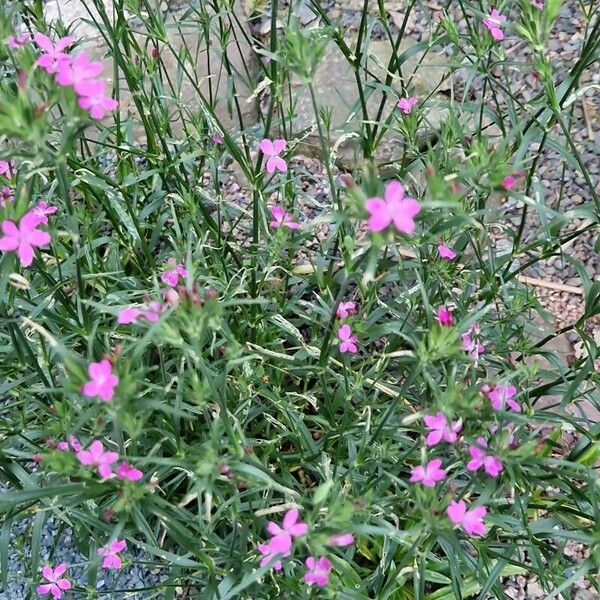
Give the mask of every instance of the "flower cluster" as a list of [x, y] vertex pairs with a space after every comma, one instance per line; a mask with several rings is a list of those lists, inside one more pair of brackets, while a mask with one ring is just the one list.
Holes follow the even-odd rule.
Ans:
[[106, 81], [100, 77], [103, 67], [102, 63], [91, 60], [85, 50], [72, 55], [65, 51], [75, 42], [69, 35], [54, 42], [47, 36], [39, 32], [34, 35], [34, 41], [42, 53], [35, 64], [53, 76], [59, 85], [73, 88], [78, 98], [78, 105], [89, 113], [93, 119], [103, 119], [108, 112], [116, 109], [118, 105], [117, 101], [106, 94]]
[[[272, 521], [267, 523], [267, 530], [271, 537], [267, 544], [259, 543], [258, 550], [261, 555], [260, 566], [265, 567], [269, 565], [277, 572], [283, 569], [282, 559], [291, 556], [294, 538], [306, 536], [309, 532], [309, 526], [300, 520], [298, 509], [289, 509], [284, 516], [281, 526]], [[322, 587], [328, 585], [330, 573], [333, 567], [331, 561], [325, 556], [310, 556], [305, 559], [306, 572], [303, 579], [307, 584]], [[354, 543], [354, 537], [348, 533], [330, 536], [326, 545], [344, 547]]]
[[[339, 351], [343, 354], [348, 353], [355, 354], [358, 352], [357, 337], [353, 335], [352, 330], [349, 324], [345, 323], [338, 328]], [[355, 314], [356, 312], [356, 304], [351, 301], [344, 302], [340, 302], [336, 311], [336, 317], [340, 319], [345, 319]]]
[[113, 473], [113, 464], [119, 460], [119, 456], [116, 452], [105, 450], [104, 446], [101, 441], [97, 440], [92, 442], [87, 450], [79, 449], [75, 455], [80, 464], [87, 467], [95, 467], [102, 480], [110, 479], [116, 476], [120, 480], [133, 482], [138, 481], [143, 478], [143, 473], [139, 470], [133, 467], [127, 461], [122, 461]]

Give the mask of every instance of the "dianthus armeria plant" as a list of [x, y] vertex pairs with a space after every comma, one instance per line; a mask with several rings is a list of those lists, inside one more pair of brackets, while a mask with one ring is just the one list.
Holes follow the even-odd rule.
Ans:
[[[597, 132], [600, 19], [597, 3], [543, 1], [361, 3], [350, 10], [345, 2], [201, 0], [160, 9], [146, 0], [72, 3], [18, 1], [0, 7], [0, 515], [0, 595], [16, 598], [210, 598], [219, 599], [324, 598], [398, 600], [505, 599], [514, 576], [525, 577], [550, 599], [599, 588], [600, 514], [598, 482], [600, 291], [595, 259], [600, 211], [597, 159], [587, 148]], [[562, 64], [555, 48], [573, 36], [572, 59]], [[567, 357], [554, 349], [565, 334], [577, 343]], [[548, 290], [566, 294], [562, 308], [548, 305]], [[556, 264], [576, 273], [567, 284]]]

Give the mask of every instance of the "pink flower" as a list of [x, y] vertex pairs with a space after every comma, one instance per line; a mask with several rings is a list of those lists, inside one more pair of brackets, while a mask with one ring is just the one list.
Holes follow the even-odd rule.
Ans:
[[58, 211], [57, 207], [52, 205], [48, 205], [45, 201], [40, 201], [37, 206], [33, 208], [33, 212], [38, 218], [39, 224], [48, 224], [48, 215], [52, 215]]
[[447, 472], [441, 468], [442, 463], [442, 459], [433, 459], [423, 467], [421, 465], [413, 467], [411, 477], [409, 481], [413, 483], [420, 482], [427, 487], [433, 487], [437, 482], [446, 478]]
[[504, 40], [504, 34], [502, 30], [502, 24], [506, 21], [506, 17], [500, 14], [497, 9], [493, 9], [490, 15], [485, 19], [483, 21], [484, 26], [489, 30], [494, 40], [499, 41]]
[[123, 480], [135, 482], [143, 478], [143, 472], [133, 467], [127, 462], [122, 462], [118, 467], [116, 471], [116, 476]]
[[273, 219], [269, 224], [271, 228], [276, 229], [283, 226], [287, 227], [293, 230], [297, 230], [301, 228], [301, 225], [293, 220], [292, 216], [287, 213], [284, 208], [278, 205], [268, 207]]
[[544, 4], [543, 0], [532, 0], [531, 4], [537, 9], [539, 10], [543, 10], [544, 8]]
[[286, 512], [282, 522], [282, 527], [271, 521], [268, 522], [267, 527], [267, 531], [273, 536], [287, 535], [291, 537], [300, 537], [306, 535], [308, 532], [308, 526], [305, 522], [299, 521], [299, 510], [294, 508]]
[[336, 312], [336, 316], [341, 319], [346, 318], [351, 315], [355, 314], [356, 310], [356, 306], [354, 302], [349, 301], [347, 302], [340, 302]]
[[327, 585], [329, 581], [329, 575], [332, 569], [332, 563], [324, 556], [317, 558], [312, 556], [308, 556], [305, 562], [307, 569], [307, 571], [304, 576], [304, 581], [311, 586], [313, 584], [322, 587]]
[[223, 144], [224, 139], [222, 134], [219, 132], [215, 132], [211, 137], [212, 141], [216, 144], [219, 145]]
[[424, 416], [424, 423], [429, 432], [426, 439], [426, 446], [435, 446], [443, 440], [452, 444], [456, 442], [458, 438], [458, 434], [461, 430], [462, 424], [460, 420], [449, 423], [445, 415], [441, 411], [434, 415], [428, 415]]
[[417, 97], [408, 97], [406, 98], [402, 98], [398, 101], [397, 106], [399, 108], [406, 114], [410, 114], [418, 101]]
[[600, 359], [594, 361], [594, 370], [599, 373], [600, 373]]
[[90, 445], [89, 450], [81, 450], [77, 452], [76, 456], [80, 463], [85, 466], [96, 466], [99, 474], [104, 479], [112, 477], [112, 468], [110, 465], [118, 460], [118, 454], [115, 452], [105, 451], [103, 444], [99, 440], [95, 440]]
[[81, 451], [82, 447], [78, 439], [71, 435], [68, 437], [68, 441], [60, 441], [57, 445], [57, 449], [61, 451], [67, 451], [71, 449], [75, 452]]
[[278, 170], [282, 172], [287, 172], [288, 169], [286, 161], [278, 155], [285, 150], [287, 146], [287, 142], [283, 139], [276, 139], [272, 141], [266, 138], [260, 141], [259, 147], [260, 151], [267, 157], [266, 168], [267, 172], [271, 174]]
[[480, 328], [478, 324], [472, 324], [465, 333], [461, 335], [463, 351], [467, 352], [469, 356], [472, 360], [477, 361], [480, 354], [484, 352], [485, 348], [479, 341], [480, 332]]
[[187, 277], [188, 273], [186, 268], [181, 264], [177, 264], [175, 260], [171, 258], [167, 262], [169, 269], [161, 274], [160, 278], [162, 282], [172, 287], [177, 287], [180, 277], [183, 278]]
[[340, 327], [338, 331], [339, 345], [339, 351], [342, 353], [350, 353], [354, 354], [358, 352], [357, 345], [357, 340], [356, 336], [352, 335], [352, 331], [349, 325], [345, 324]]
[[103, 69], [102, 63], [95, 61], [90, 61], [87, 52], [83, 51], [77, 54], [71, 61], [63, 61], [58, 64], [56, 78], [56, 82], [63, 86], [72, 86], [79, 95], [82, 88], [82, 83], [99, 75]]
[[471, 459], [466, 466], [467, 470], [472, 471], [477, 471], [483, 466], [486, 473], [491, 477], [496, 477], [502, 472], [503, 468], [501, 460], [497, 457], [485, 453], [484, 449], [488, 447], [486, 440], [482, 437], [477, 437], [477, 445], [469, 445], [469, 452]]
[[59, 599], [63, 597], [63, 591], [68, 590], [72, 587], [71, 581], [61, 576], [66, 572], [67, 568], [66, 564], [62, 563], [53, 568], [49, 565], [42, 567], [42, 576], [50, 583], [38, 585], [37, 592], [40, 595], [45, 595], [49, 593], [56, 599]]
[[376, 197], [367, 199], [365, 203], [365, 209], [370, 215], [368, 222], [369, 231], [378, 232], [384, 230], [393, 222], [396, 228], [399, 232], [409, 234], [414, 233], [415, 229], [414, 217], [420, 212], [420, 204], [414, 199], [404, 196], [404, 186], [396, 180], [386, 184], [384, 198]]
[[50, 234], [37, 228], [39, 222], [39, 218], [34, 211], [28, 211], [21, 219], [18, 226], [12, 220], [4, 220], [1, 224], [2, 231], [5, 235], [0, 238], [0, 251], [16, 251], [18, 257], [22, 266], [25, 267], [31, 265], [34, 256], [33, 247], [43, 247], [50, 243], [51, 239]]
[[450, 261], [456, 258], [457, 254], [454, 250], [449, 247], [444, 245], [441, 242], [438, 246], [438, 252], [441, 258], [445, 260]]
[[353, 544], [355, 540], [353, 535], [349, 533], [343, 534], [337, 534], [330, 536], [330, 537], [327, 543], [329, 545], [339, 547], [345, 547]]
[[8, 161], [0, 160], [0, 175], [3, 175], [6, 179], [10, 180], [15, 172], [15, 166], [16, 164], [14, 160]]
[[116, 540], [112, 541], [107, 547], [102, 547], [97, 550], [97, 554], [104, 557], [102, 564], [102, 567], [108, 569], [120, 569], [122, 566], [122, 560], [118, 553], [123, 551], [126, 547], [126, 540]]
[[514, 412], [520, 413], [522, 409], [519, 403], [513, 398], [516, 396], [517, 390], [514, 385], [497, 384], [494, 388], [487, 392], [487, 395], [490, 400], [493, 410], [497, 411], [504, 410], [507, 405]]
[[[258, 550], [263, 557], [260, 562], [260, 567], [264, 567], [270, 563], [274, 558], [283, 557], [288, 557], [291, 555], [292, 539], [290, 535], [284, 532], [283, 534], [272, 537], [268, 544], [258, 544]], [[276, 571], [282, 571], [282, 561], [278, 559], [273, 563], [272, 568]]]
[[0, 207], [4, 208], [6, 205], [14, 200], [11, 189], [5, 186], [0, 191]]
[[453, 326], [454, 322], [454, 317], [453, 317], [451, 309], [448, 309], [444, 306], [442, 306], [437, 309], [436, 319], [441, 326], [445, 327], [449, 327]]
[[515, 187], [516, 183], [516, 180], [514, 176], [510, 175], [505, 177], [504, 177], [501, 183], [501, 186], [507, 190], [511, 190]]
[[105, 90], [106, 84], [104, 80], [99, 80], [87, 79], [79, 82], [77, 92], [80, 95], [78, 103], [81, 108], [88, 111], [91, 117], [95, 119], [103, 119], [107, 112], [114, 110], [118, 107], [118, 101], [106, 95]]
[[70, 62], [71, 57], [63, 51], [73, 43], [74, 39], [68, 36], [60, 39], [54, 44], [48, 36], [38, 32], [34, 36], [34, 40], [37, 45], [43, 52], [35, 63], [50, 74], [56, 73], [60, 68], [62, 63]]
[[463, 500], [451, 502], [446, 511], [449, 518], [453, 524], [461, 526], [469, 536], [482, 536], [486, 534], [486, 528], [483, 522], [483, 518], [486, 514], [487, 510], [485, 506], [480, 506], [467, 511], [466, 503]]
[[119, 311], [117, 317], [117, 323], [121, 325], [132, 324], [140, 318], [144, 318], [150, 322], [154, 322], [158, 321], [162, 312], [163, 308], [161, 304], [157, 302], [149, 302], [148, 304], [140, 308], [135, 306], [128, 307]]
[[82, 388], [82, 393], [88, 397], [94, 397], [98, 396], [104, 401], [110, 401], [114, 394], [114, 389], [118, 384], [119, 380], [118, 376], [114, 375], [112, 372], [113, 365], [106, 357], [97, 363], [91, 363], [88, 367], [88, 373], [90, 380]]
[[26, 32], [16, 35], [18, 36], [9, 36], [7, 41], [7, 45], [10, 49], [15, 50], [22, 46], [31, 40], [31, 35]]

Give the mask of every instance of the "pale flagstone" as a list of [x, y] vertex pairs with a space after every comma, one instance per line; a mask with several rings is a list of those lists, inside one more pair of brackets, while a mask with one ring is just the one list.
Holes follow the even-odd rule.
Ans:
[[[316, 71], [313, 83], [318, 106], [329, 114], [331, 122], [330, 142], [336, 163], [350, 170], [361, 159], [362, 153], [358, 138], [362, 126], [363, 116], [359, 101], [359, 93], [354, 71], [335, 43], [331, 41]], [[444, 64], [447, 60], [444, 54], [430, 53], [415, 53], [402, 64], [402, 74], [405, 82], [422, 103], [427, 98], [424, 122], [419, 134], [423, 141], [434, 134], [448, 116], [443, 106], [447, 99], [435, 93], [448, 89], [449, 84], [445, 78], [448, 71]], [[321, 150], [315, 115], [308, 86], [298, 78], [292, 78], [292, 94], [294, 103], [293, 132], [301, 138], [300, 151], [309, 155], [321, 155]], [[368, 48], [367, 71], [370, 75], [364, 87], [370, 121], [376, 119], [383, 94], [376, 79], [386, 81], [386, 69], [392, 55], [392, 46], [386, 41], [371, 41]], [[376, 160], [382, 164], [401, 157], [404, 147], [404, 140], [401, 133], [388, 128], [377, 150]], [[399, 97], [395, 94], [388, 94], [381, 117], [382, 125], [394, 109]], [[414, 47], [415, 41], [406, 40], [400, 45], [399, 55]], [[395, 72], [390, 88], [397, 91], [401, 89], [400, 76]], [[361, 78], [365, 79], [365, 70], [361, 70]]]

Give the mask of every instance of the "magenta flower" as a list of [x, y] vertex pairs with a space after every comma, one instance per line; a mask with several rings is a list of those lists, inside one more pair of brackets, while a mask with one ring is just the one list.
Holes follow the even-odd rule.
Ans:
[[77, 94], [81, 94], [82, 83], [98, 76], [103, 69], [102, 63], [90, 60], [87, 52], [83, 51], [77, 54], [71, 61], [63, 61], [58, 64], [56, 76], [56, 82], [63, 86], [69, 86], [73, 87]]
[[62, 563], [53, 568], [49, 565], [42, 567], [42, 575], [49, 583], [39, 585], [36, 592], [40, 595], [45, 595], [50, 593], [55, 599], [61, 599], [63, 596], [63, 591], [71, 589], [72, 585], [70, 580], [61, 576], [66, 572], [67, 568], [66, 563]]
[[437, 248], [439, 254], [441, 258], [445, 260], [450, 261], [456, 258], [457, 254], [454, 250], [444, 244], [440, 243]]
[[355, 542], [354, 536], [348, 532], [343, 534], [335, 534], [330, 537], [327, 543], [329, 546], [344, 547], [351, 545]]
[[544, 8], [544, 4], [543, 0], [532, 0], [531, 4], [537, 9], [539, 10], [543, 10]]
[[472, 324], [465, 333], [461, 335], [463, 351], [467, 352], [469, 356], [472, 360], [477, 361], [480, 354], [484, 352], [485, 348], [479, 341], [480, 332], [480, 328], [478, 324]]
[[119, 377], [112, 373], [113, 364], [106, 358], [97, 363], [91, 363], [88, 367], [88, 373], [90, 380], [82, 388], [82, 393], [88, 397], [94, 397], [98, 396], [104, 401], [109, 401], [113, 398], [114, 392], [114, 388], [118, 385]]
[[494, 388], [487, 392], [487, 395], [490, 400], [493, 410], [497, 411], [504, 410], [507, 406], [514, 412], [520, 413], [522, 409], [519, 403], [514, 399], [517, 392], [516, 386], [505, 384], [497, 384]]
[[26, 32], [25, 33], [21, 33], [16, 36], [9, 36], [7, 41], [7, 45], [10, 49], [15, 50], [24, 45], [31, 40], [31, 35]]
[[341, 319], [346, 318], [356, 313], [356, 304], [351, 301], [346, 302], [340, 302], [336, 312], [336, 316]]
[[480, 506], [467, 511], [467, 505], [463, 500], [451, 502], [447, 509], [447, 515], [453, 524], [461, 526], [468, 535], [475, 536], [482, 536], [486, 534], [486, 528], [483, 522], [483, 518], [486, 514], [487, 510], [485, 506]]
[[284, 226], [288, 228], [293, 230], [297, 230], [301, 228], [301, 225], [293, 220], [292, 216], [286, 212], [284, 208], [278, 205], [268, 207], [273, 219], [269, 224], [271, 228], [276, 229]]
[[448, 309], [444, 306], [442, 306], [437, 309], [436, 318], [439, 324], [444, 327], [450, 327], [454, 325], [454, 318], [452, 314], [452, 310]]
[[510, 175], [505, 177], [504, 177], [502, 181], [501, 182], [501, 186], [507, 190], [511, 190], [515, 187], [516, 183], [516, 180], [514, 176]]
[[368, 226], [370, 231], [377, 232], [384, 230], [393, 222], [396, 228], [399, 232], [409, 234], [414, 233], [415, 229], [414, 217], [420, 212], [420, 204], [413, 198], [405, 197], [403, 184], [398, 181], [392, 181], [386, 185], [385, 189], [384, 198], [376, 197], [367, 199], [365, 203], [365, 208], [369, 215]]
[[485, 450], [488, 446], [487, 441], [481, 436], [477, 438], [477, 445], [469, 445], [468, 449], [471, 459], [466, 466], [467, 470], [472, 471], [476, 471], [483, 467], [486, 473], [491, 477], [496, 477], [502, 472], [503, 468], [501, 460], [495, 456], [486, 454]]
[[410, 482], [415, 483], [419, 482], [428, 487], [433, 487], [437, 482], [446, 478], [447, 472], [441, 468], [442, 463], [442, 459], [433, 459], [424, 466], [421, 465], [413, 467]]
[[3, 208], [9, 203], [13, 201], [14, 199], [11, 189], [5, 186], [0, 191], [0, 207]]
[[133, 467], [127, 462], [123, 462], [117, 467], [116, 474], [120, 479], [133, 482], [138, 481], [143, 478], [143, 472]]
[[354, 354], [358, 352], [357, 345], [357, 340], [356, 336], [352, 335], [352, 331], [349, 325], [345, 324], [340, 327], [338, 331], [339, 345], [339, 351], [342, 353], [349, 353]]
[[397, 106], [399, 108], [406, 114], [410, 114], [418, 101], [417, 97], [412, 97], [402, 98], [398, 101]]
[[47, 36], [39, 32], [34, 35], [34, 40], [37, 45], [43, 52], [35, 63], [50, 74], [56, 73], [63, 63], [67, 63], [71, 61], [70, 55], [64, 52], [74, 41], [72, 37], [68, 36], [60, 39], [55, 43]]
[[218, 145], [222, 145], [224, 141], [223, 135], [219, 132], [215, 132], [211, 137], [212, 141], [216, 144]]
[[497, 9], [493, 9], [490, 15], [485, 19], [483, 21], [484, 26], [489, 30], [494, 40], [499, 41], [504, 40], [504, 34], [502, 30], [502, 24], [506, 21], [506, 17], [500, 14]]
[[448, 422], [446, 416], [441, 411], [433, 415], [428, 415], [424, 416], [424, 423], [429, 432], [426, 439], [426, 446], [435, 446], [443, 440], [452, 444], [456, 442], [458, 438], [458, 433], [461, 431], [462, 425], [461, 421]]
[[178, 285], [180, 276], [182, 278], [187, 277], [188, 273], [186, 268], [181, 264], [176, 263], [175, 259], [170, 258], [167, 262], [169, 269], [161, 274], [160, 278], [162, 282], [172, 287], [176, 287]]
[[161, 304], [157, 302], [149, 302], [148, 304], [141, 307], [131, 306], [119, 311], [117, 317], [117, 324], [124, 325], [134, 323], [140, 318], [144, 318], [150, 322], [154, 322], [158, 321], [162, 312], [163, 308]]
[[294, 508], [286, 512], [282, 522], [282, 527], [270, 520], [267, 525], [267, 531], [274, 537], [282, 535], [290, 536], [291, 538], [305, 536], [308, 532], [308, 525], [305, 523], [299, 520], [299, 513], [298, 509]]
[[0, 238], [0, 252], [16, 251], [18, 257], [22, 266], [27, 267], [33, 262], [34, 252], [34, 247], [43, 247], [50, 243], [51, 239], [50, 234], [37, 228], [39, 224], [39, 218], [34, 211], [29, 211], [21, 218], [18, 226], [12, 220], [4, 220], [1, 224], [2, 231], [5, 235]]
[[114, 110], [118, 107], [118, 101], [105, 94], [105, 90], [106, 84], [104, 80], [85, 79], [79, 82], [77, 92], [79, 96], [78, 105], [83, 109], [89, 112], [90, 116], [95, 119], [103, 119], [107, 112]]
[[45, 201], [40, 201], [37, 206], [33, 208], [33, 212], [38, 218], [39, 224], [48, 224], [48, 215], [52, 215], [58, 211], [57, 207], [52, 205], [48, 205]]
[[68, 441], [60, 441], [57, 445], [57, 449], [61, 451], [67, 451], [71, 449], [75, 452], [79, 452], [82, 448], [81, 444], [77, 438], [72, 435], [68, 436]]
[[8, 161], [0, 160], [0, 175], [3, 175], [6, 179], [10, 180], [15, 172], [15, 166], [16, 164], [14, 160]]
[[126, 540], [112, 540], [107, 547], [102, 547], [97, 550], [97, 554], [104, 557], [102, 564], [102, 567], [108, 569], [120, 569], [122, 566], [122, 560], [118, 553], [123, 551], [126, 547]]
[[304, 576], [304, 581], [310, 585], [316, 585], [320, 587], [323, 587], [327, 585], [329, 581], [329, 575], [332, 569], [332, 563], [324, 556], [317, 558], [312, 556], [308, 556], [305, 562], [307, 569], [307, 571]]
[[278, 170], [282, 172], [287, 172], [288, 169], [286, 161], [278, 155], [285, 150], [287, 146], [287, 142], [283, 139], [276, 139], [272, 141], [266, 138], [260, 141], [259, 147], [260, 151], [267, 157], [266, 165], [266, 169], [269, 174], [271, 174]]
[[90, 445], [88, 450], [81, 450], [77, 452], [76, 456], [80, 463], [85, 466], [95, 466], [100, 476], [105, 479], [112, 477], [112, 468], [110, 465], [118, 460], [118, 454], [115, 452], [105, 451], [103, 444], [99, 440], [95, 440]]
[[276, 571], [282, 571], [282, 563], [280, 558], [288, 557], [291, 555], [292, 539], [290, 535], [285, 533], [279, 535], [272, 537], [267, 544], [258, 544], [258, 548], [259, 552], [263, 557], [260, 562], [260, 567], [264, 567], [270, 563], [273, 559], [277, 558], [271, 567]]

